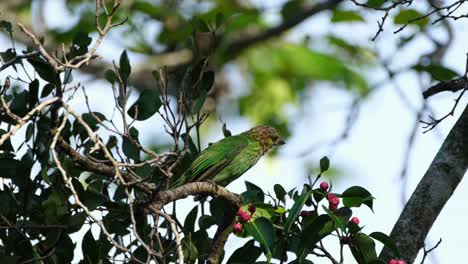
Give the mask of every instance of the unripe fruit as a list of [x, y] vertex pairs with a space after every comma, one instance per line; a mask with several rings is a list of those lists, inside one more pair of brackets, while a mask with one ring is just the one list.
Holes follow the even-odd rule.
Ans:
[[320, 185], [320, 189], [324, 190], [322, 191], [327, 191], [329, 187], [329, 184], [326, 182], [321, 182]]
[[235, 223], [237, 224], [234, 224], [233, 228], [233, 232], [237, 234], [241, 233], [243, 228], [242, 224], [238, 223]]
[[251, 214], [255, 213], [256, 209], [256, 207], [255, 206], [251, 204], [250, 206], [249, 204], [248, 210]]
[[357, 225], [359, 225], [360, 221], [358, 217], [353, 217], [353, 219], [352, 217], [350, 221]]

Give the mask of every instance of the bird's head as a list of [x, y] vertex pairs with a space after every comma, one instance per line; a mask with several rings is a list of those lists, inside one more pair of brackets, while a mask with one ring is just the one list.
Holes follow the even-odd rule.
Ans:
[[280, 138], [276, 129], [272, 127], [268, 126], [256, 126], [249, 130], [245, 132], [244, 132], [248, 137], [261, 143], [266, 149], [267, 150], [275, 146], [277, 146], [285, 144], [284, 140]]

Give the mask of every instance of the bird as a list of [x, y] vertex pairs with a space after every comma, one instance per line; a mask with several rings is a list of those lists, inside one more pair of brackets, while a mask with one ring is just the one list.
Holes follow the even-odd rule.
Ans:
[[186, 183], [192, 182], [207, 181], [225, 187], [238, 178], [257, 163], [262, 156], [274, 147], [285, 144], [285, 140], [281, 139], [276, 129], [272, 127], [263, 125], [261, 126], [256, 126], [240, 134], [226, 137], [210, 145], [196, 156], [194, 160], [186, 172], [172, 183], [169, 187], [172, 189], [180, 186]]

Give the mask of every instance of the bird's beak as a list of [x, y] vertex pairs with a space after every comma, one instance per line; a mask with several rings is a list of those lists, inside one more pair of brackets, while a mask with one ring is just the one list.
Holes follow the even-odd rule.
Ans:
[[282, 139], [278, 139], [276, 143], [277, 146], [284, 145], [286, 142]]

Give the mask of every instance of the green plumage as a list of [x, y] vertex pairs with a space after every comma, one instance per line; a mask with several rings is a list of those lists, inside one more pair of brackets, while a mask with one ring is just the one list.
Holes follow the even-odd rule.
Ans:
[[203, 181], [211, 181], [222, 186], [226, 186], [230, 183], [238, 178], [249, 169], [256, 164], [263, 154], [273, 147], [284, 143], [279, 137], [275, 129], [264, 126], [259, 126], [238, 135], [227, 137], [211, 145], [201, 152], [195, 159], [188, 170], [179, 178], [171, 184], [170, 188], [178, 187], [188, 182]]

